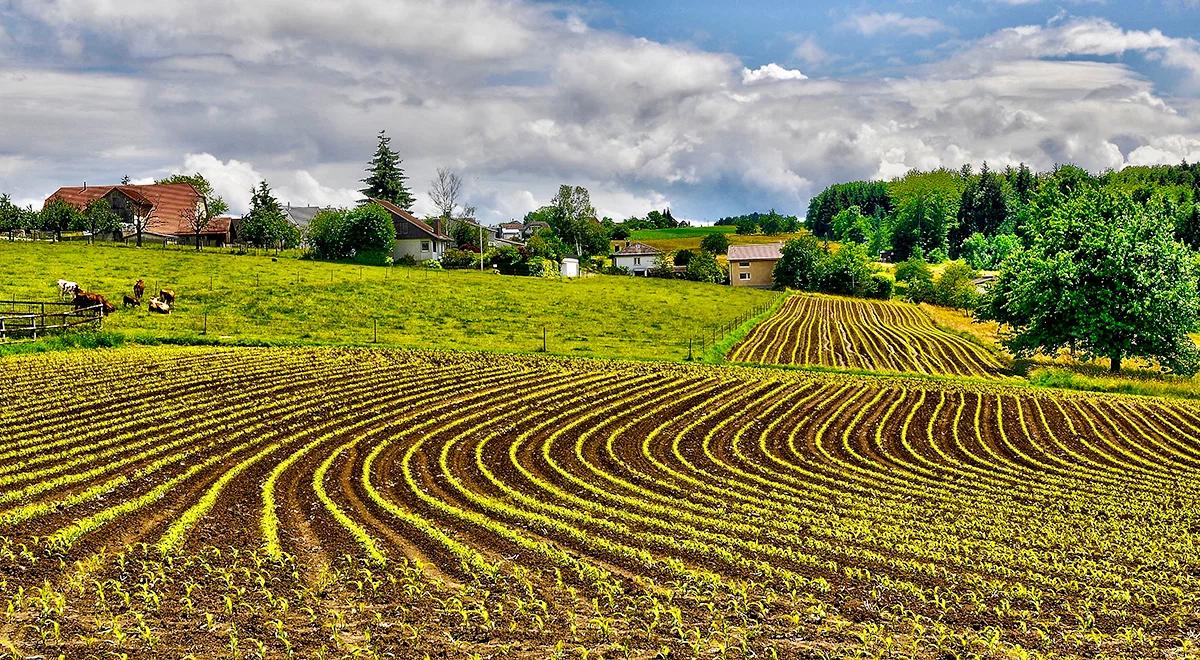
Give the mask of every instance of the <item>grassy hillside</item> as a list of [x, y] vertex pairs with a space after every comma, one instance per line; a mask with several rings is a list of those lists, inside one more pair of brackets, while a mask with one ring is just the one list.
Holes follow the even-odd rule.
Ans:
[[151, 315], [144, 308], [114, 313], [104, 327], [135, 337], [195, 338], [206, 331], [209, 338], [326, 343], [368, 343], [374, 339], [374, 322], [378, 323], [378, 342], [393, 346], [526, 352], [541, 349], [544, 325], [551, 353], [606, 357], [678, 359], [687, 355], [687, 338], [707, 335], [772, 299], [769, 292], [677, 281], [605, 276], [566, 281], [501, 276], [489, 273], [372, 267], [304, 261], [293, 259], [157, 249], [0, 241], [0, 299], [56, 300], [55, 279], [66, 278], [105, 295], [117, 304], [138, 278], [145, 279], [148, 292], [172, 286], [180, 297], [174, 313], [167, 317]]
[[735, 233], [736, 228], [732, 226], [700, 226], [698, 227], [685, 227], [670, 229], [632, 231], [630, 240], [642, 242], [665, 251], [688, 249], [698, 250], [704, 237], [714, 233], [725, 233], [733, 245], [783, 242], [803, 235], [807, 232], [773, 235], [739, 235]]

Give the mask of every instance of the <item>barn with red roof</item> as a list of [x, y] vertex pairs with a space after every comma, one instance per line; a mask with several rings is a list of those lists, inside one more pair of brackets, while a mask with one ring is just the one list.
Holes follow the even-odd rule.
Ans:
[[[116, 214], [122, 218], [124, 239], [134, 237], [134, 217], [145, 219], [143, 239], [147, 240], [194, 244], [195, 234], [188, 222], [189, 215], [206, 204], [204, 197], [190, 183], [162, 183], [138, 185], [130, 184], [93, 186], [88, 185], [59, 188], [45, 200], [47, 204], [56, 199], [60, 199], [82, 211], [91, 203], [99, 199], [106, 199]], [[231, 218], [222, 216], [211, 220], [199, 236], [202, 246], [222, 246], [229, 242]]]

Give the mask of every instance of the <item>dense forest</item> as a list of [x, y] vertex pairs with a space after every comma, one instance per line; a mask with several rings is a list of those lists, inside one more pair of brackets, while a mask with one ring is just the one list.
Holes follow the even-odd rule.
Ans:
[[893, 181], [858, 181], [833, 184], [810, 200], [805, 226], [819, 238], [863, 244], [871, 255], [901, 262], [916, 254], [931, 262], [960, 258], [977, 269], [994, 269], [1021, 244], [1028, 244], [1032, 217], [1083, 189], [1099, 189], [1130, 198], [1147, 212], [1173, 228], [1176, 239], [1194, 249], [1200, 248], [1200, 164], [1131, 167], [1095, 175], [1070, 164], [1037, 174], [1024, 164], [997, 172], [985, 164], [976, 172], [970, 165], [958, 170], [913, 171]]

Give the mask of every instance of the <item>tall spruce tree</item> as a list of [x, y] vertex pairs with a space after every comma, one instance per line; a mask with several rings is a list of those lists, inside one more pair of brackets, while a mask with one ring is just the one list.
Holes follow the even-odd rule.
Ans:
[[382, 129], [379, 134], [377, 149], [367, 168], [367, 177], [361, 181], [367, 186], [359, 191], [366, 197], [380, 199], [390, 202], [405, 210], [410, 210], [415, 201], [405, 183], [408, 178], [401, 167], [402, 162], [397, 153], [390, 148], [390, 139]]
[[950, 256], [957, 258], [963, 242], [973, 234], [979, 233], [986, 237], [994, 236], [1007, 219], [1007, 208], [1000, 179], [985, 163], [979, 176], [970, 180], [963, 192], [957, 215], [957, 223], [950, 232], [949, 239]]

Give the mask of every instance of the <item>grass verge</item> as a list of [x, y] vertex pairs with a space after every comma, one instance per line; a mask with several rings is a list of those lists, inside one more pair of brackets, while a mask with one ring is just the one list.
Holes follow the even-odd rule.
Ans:
[[723, 363], [728, 352], [750, 332], [755, 326], [769, 318], [776, 313], [788, 298], [796, 292], [788, 291], [777, 296], [771, 305], [764, 311], [744, 321], [704, 351], [697, 360], [708, 363]]

